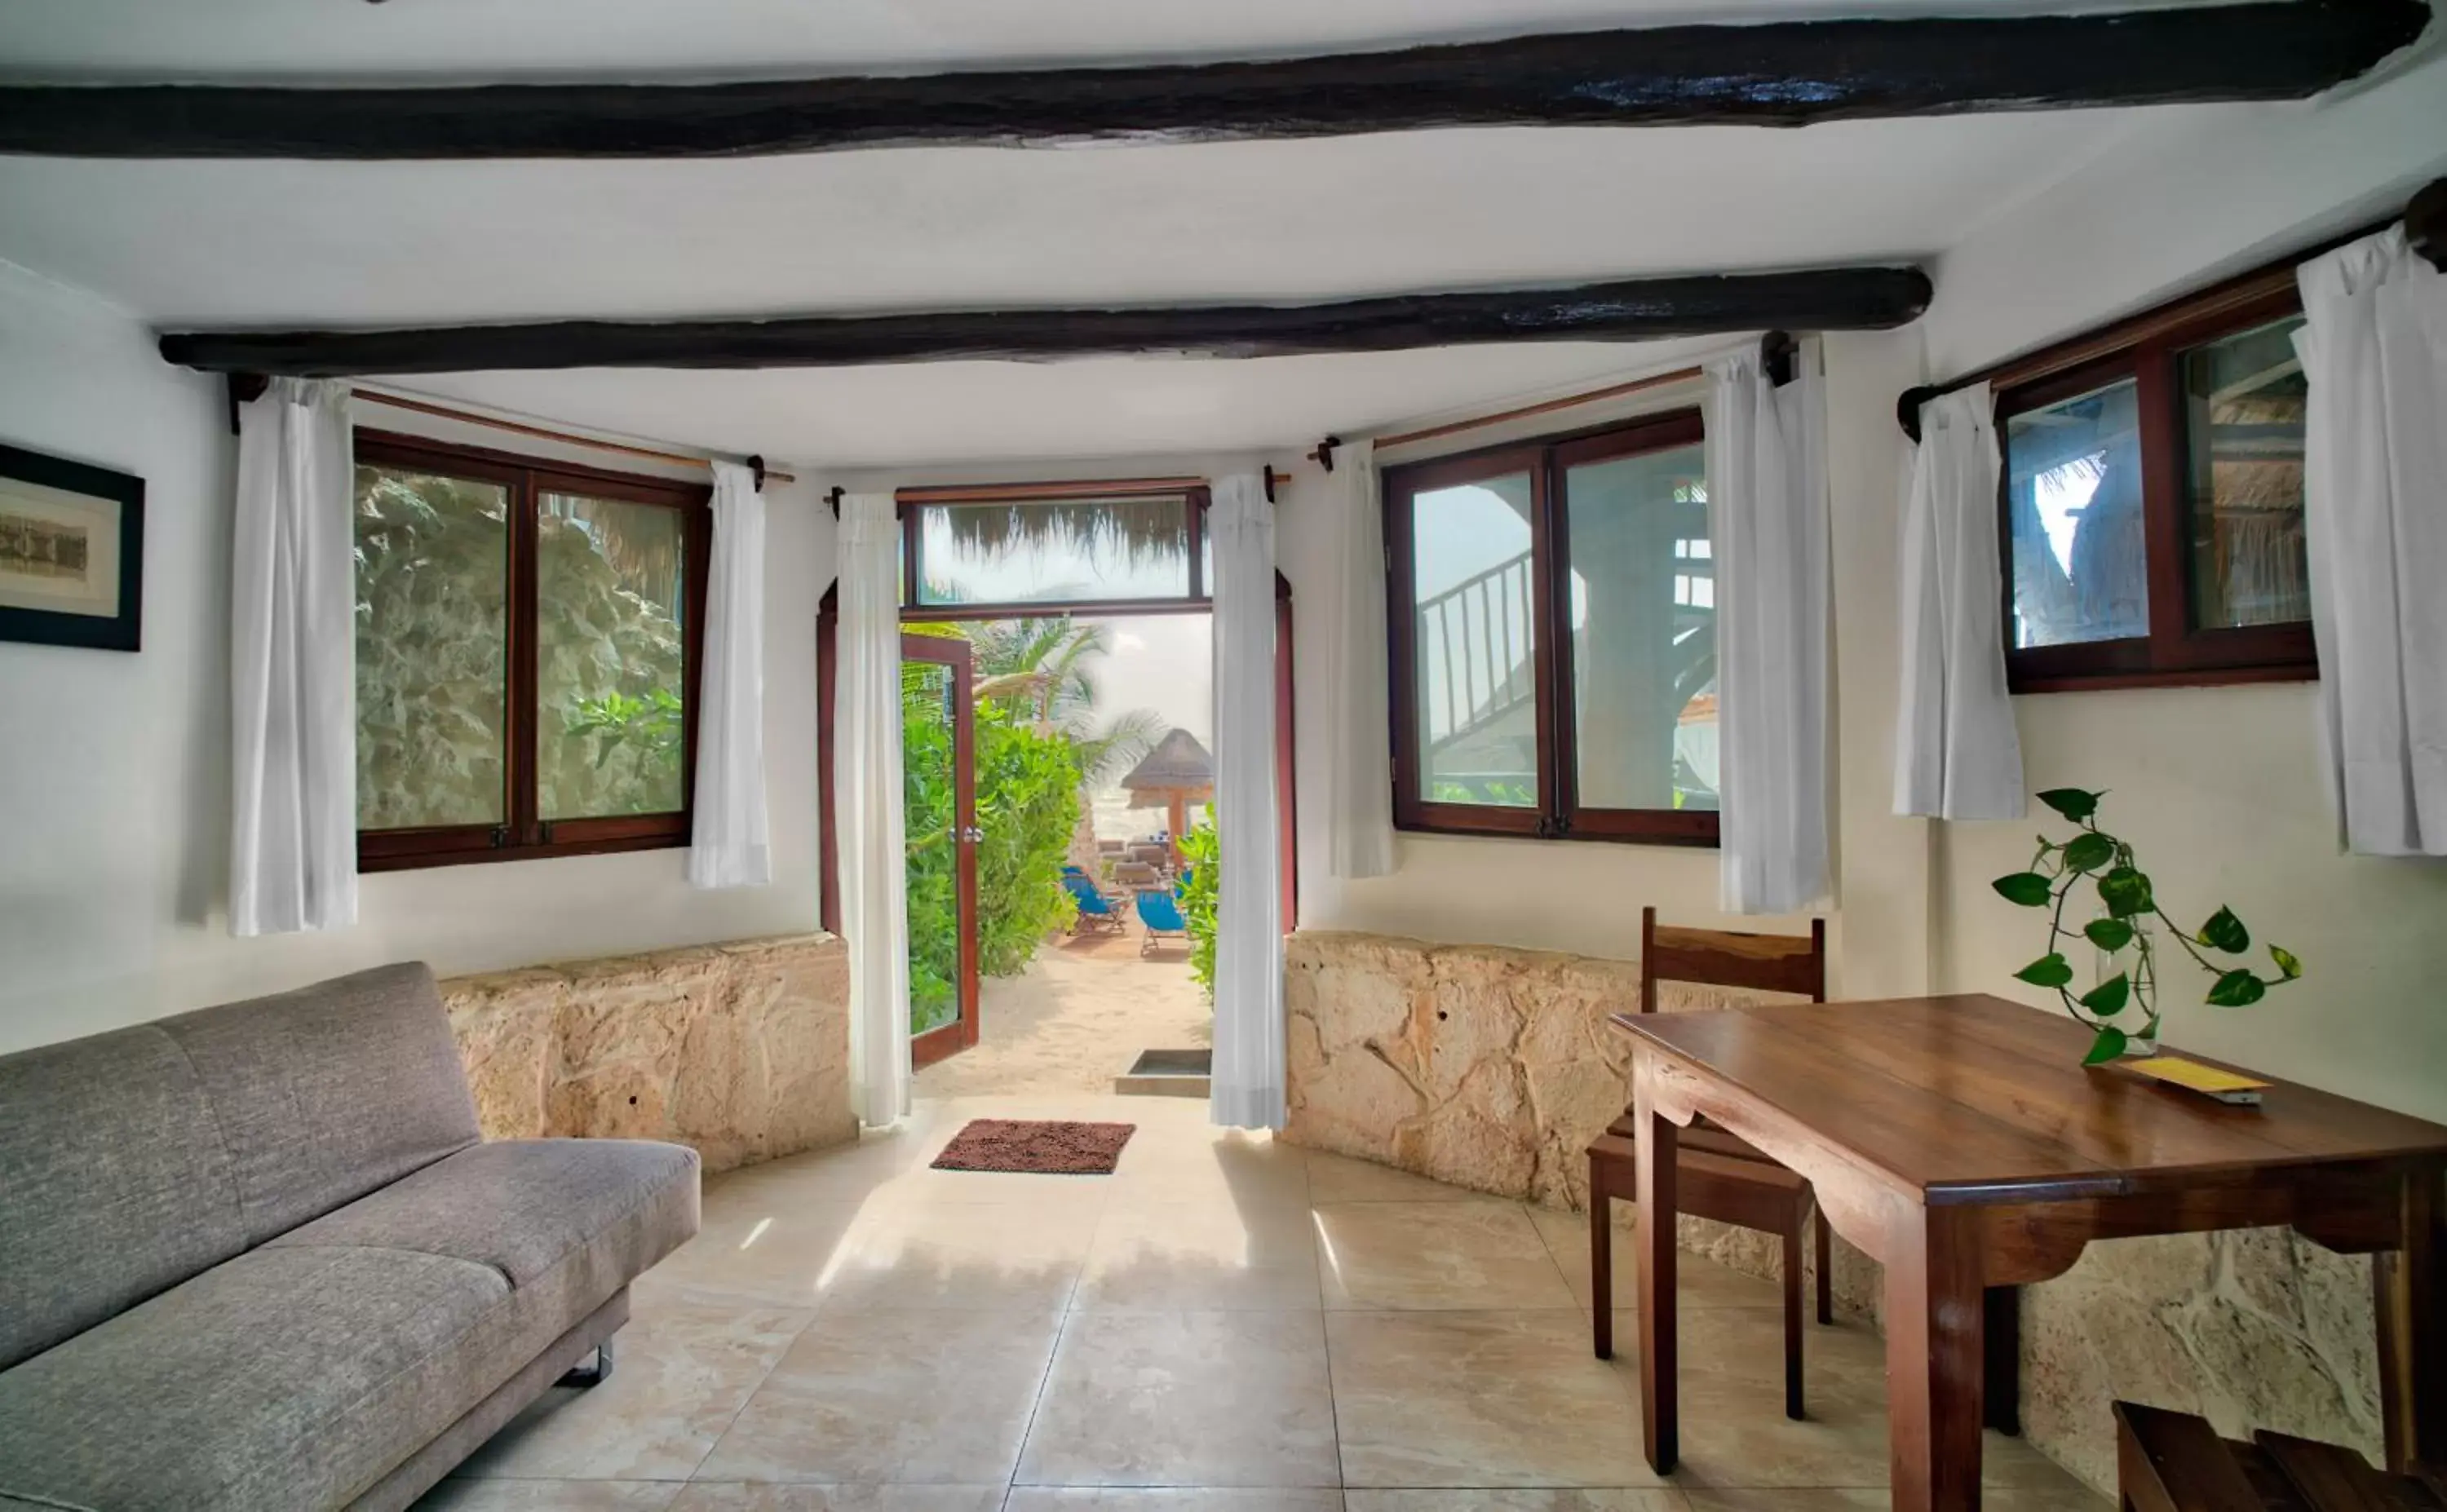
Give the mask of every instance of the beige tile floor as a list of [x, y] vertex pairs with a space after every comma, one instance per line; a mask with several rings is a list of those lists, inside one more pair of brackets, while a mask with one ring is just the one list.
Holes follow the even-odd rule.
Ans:
[[[932, 1101], [901, 1132], [710, 1180], [701, 1235], [636, 1284], [614, 1378], [591, 1391], [555, 1389], [420, 1504], [427, 1512], [1881, 1512], [1887, 1477], [1882, 1350], [1861, 1326], [1811, 1330], [1808, 1422], [1781, 1417], [1779, 1296], [1774, 1287], [1689, 1257], [1683, 1266], [1684, 1464], [1662, 1484], [1641, 1459], [1632, 1318], [1618, 1316], [1621, 1358], [1600, 1363], [1588, 1351], [1589, 1281], [1582, 1220], [1205, 1125], [1202, 1102], [1081, 1096]], [[926, 1163], [961, 1123], [975, 1116], [1108, 1118], [1140, 1125], [1113, 1177], [1066, 1178], [934, 1172]], [[1989, 1436], [1986, 1502], [2004, 1512], [2103, 1512], [2108, 1505], [2019, 1441]], [[1628, 1307], [1632, 1281], [1621, 1266], [1613, 1302]]]

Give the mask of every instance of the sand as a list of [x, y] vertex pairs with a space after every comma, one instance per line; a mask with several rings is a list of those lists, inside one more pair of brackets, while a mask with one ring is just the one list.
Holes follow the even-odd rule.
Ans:
[[1111, 1092], [1113, 1083], [1145, 1049], [1205, 1047], [1211, 1040], [1211, 1010], [1189, 973], [1186, 949], [1173, 943], [1142, 959], [1136, 927], [1122, 936], [1061, 936], [1047, 943], [1019, 976], [983, 980], [979, 1044], [917, 1073], [917, 1095], [931, 1098], [985, 1094]]

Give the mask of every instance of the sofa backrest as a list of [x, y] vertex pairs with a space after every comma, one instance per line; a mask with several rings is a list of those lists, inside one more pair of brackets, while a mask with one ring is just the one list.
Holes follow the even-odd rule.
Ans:
[[211, 1009], [0, 1058], [0, 1352], [3, 1370], [223, 1260], [478, 1141], [473, 1099], [430, 971], [414, 963], [366, 972], [287, 993]]

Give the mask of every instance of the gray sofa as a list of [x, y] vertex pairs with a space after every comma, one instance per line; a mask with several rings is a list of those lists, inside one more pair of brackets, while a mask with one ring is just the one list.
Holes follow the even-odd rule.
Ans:
[[121, 1512], [405, 1507], [574, 1366], [590, 1359], [627, 1317], [628, 1282], [694, 1234], [698, 1222], [698, 1156], [681, 1145], [595, 1139], [481, 1142], [473, 1101], [431, 973], [411, 964], [0, 1058], [0, 1506]]

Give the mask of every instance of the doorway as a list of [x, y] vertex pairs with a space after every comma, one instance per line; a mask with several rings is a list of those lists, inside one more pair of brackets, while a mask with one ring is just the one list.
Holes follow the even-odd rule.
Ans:
[[[1025, 499], [1005, 489], [902, 490], [903, 726], [912, 1044], [921, 1096], [1060, 1089], [1050, 1080], [1109, 1058], [1095, 1089], [1110, 1090], [1144, 1050], [1205, 1046], [1206, 990], [1192, 983], [1192, 883], [1213, 888], [1219, 866], [1195, 866], [1172, 847], [1206, 812], [1206, 794], [1121, 795], [1111, 789], [1183, 724], [1212, 745], [1212, 707], [1203, 691], [1211, 663], [1205, 488], [1199, 480], [1138, 480], [1120, 485], [1028, 485]], [[1193, 719], [1105, 660], [1104, 696], [1074, 700], [1059, 695], [1069, 668], [1176, 641], [1181, 683], [1194, 661], [1201, 714]], [[1287, 584], [1277, 575], [1276, 752], [1281, 801], [1282, 928], [1294, 924], [1290, 603]], [[839, 929], [832, 765], [835, 604], [827, 593], [819, 620], [819, 728], [825, 925]], [[1116, 719], [1145, 704], [1159, 706], [1148, 750], [1103, 765], [1088, 757]], [[1153, 879], [1107, 867], [1102, 842], [1161, 855]], [[1120, 979], [1160, 971], [1176, 976], [1195, 1013], [1170, 1012], [1171, 993]], [[1095, 928], [1087, 917], [1099, 901], [1113, 914]], [[1031, 762], [1063, 780], [1031, 777]]]

